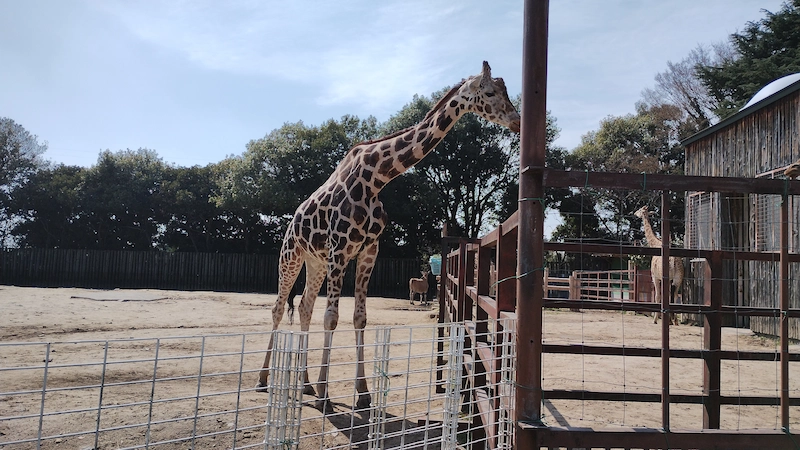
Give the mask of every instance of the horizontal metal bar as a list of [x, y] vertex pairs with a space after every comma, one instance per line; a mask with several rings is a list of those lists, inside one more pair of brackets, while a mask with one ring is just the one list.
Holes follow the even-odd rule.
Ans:
[[[545, 298], [545, 308], [577, 308], [595, 310], [624, 311], [649, 313], [662, 312], [661, 305], [657, 303], [609, 300], [566, 299], [556, 298]], [[784, 313], [778, 308], [749, 307], [735, 306], [722, 306], [717, 310], [705, 305], [670, 303], [669, 313], [705, 314], [716, 313], [727, 315], [771, 317], [781, 317]], [[794, 308], [786, 311], [785, 315], [789, 317], [800, 317], [800, 309]]]
[[[661, 348], [606, 346], [597, 346], [581, 344], [543, 344], [544, 353], [567, 354], [598, 355], [643, 357], [661, 357]], [[736, 351], [710, 350], [697, 350], [675, 349], [670, 348], [671, 357], [686, 359], [702, 359], [712, 355], [724, 360], [773, 361], [778, 361], [780, 355], [776, 352]], [[800, 353], [789, 353], [789, 361], [800, 362]]]
[[567, 171], [544, 168], [530, 167], [524, 167], [521, 172], [525, 174], [543, 173], [545, 187], [573, 187], [604, 188], [627, 190], [674, 191], [719, 192], [752, 193], [781, 195], [785, 193], [789, 195], [800, 195], [800, 181], [781, 179], [723, 177], [693, 176], [686, 175], [614, 173], [610, 172]]
[[[0, 347], [8, 346], [13, 347], [17, 346], [40, 345], [53, 344], [51, 345], [78, 344], [85, 344], [126, 343], [149, 341], [162, 341], [160, 342], [191, 339], [200, 341], [201, 337], [197, 335], [182, 335], [180, 336], [157, 337], [159, 338], [148, 337], [134, 338], [136, 337], [111, 339], [97, 339], [66, 341], [52, 341], [6, 342], [0, 343]], [[261, 331], [259, 332], [229, 333], [224, 333], [204, 335], [207, 339], [233, 337], [265, 336], [269, 337], [272, 331]]]
[[[581, 390], [542, 390], [543, 398], [547, 400], [576, 400], [609, 401], [621, 402], [625, 401], [636, 402], [659, 403], [663, 400], [660, 393], [605, 392]], [[780, 397], [752, 396], [742, 396], [736, 397], [720, 396], [720, 404], [727, 405], [758, 406], [776, 406], [780, 404]], [[670, 393], [669, 397], [670, 403], [683, 404], [703, 404], [708, 402], [708, 397], [701, 395], [680, 394]], [[800, 406], [800, 398], [793, 396], [790, 400], [790, 406]]]
[[[562, 251], [568, 253], [585, 253], [615, 255], [640, 255], [657, 256], [661, 254], [661, 249], [656, 247], [646, 247], [629, 245], [600, 244], [565, 242], [544, 242], [544, 251]], [[721, 255], [722, 260], [779, 262], [780, 258], [779, 252], [758, 252], [723, 250], [711, 250], [678, 248], [670, 247], [670, 256], [677, 257], [710, 259], [715, 255]], [[800, 254], [790, 253], [788, 261], [796, 263], [800, 262]]]

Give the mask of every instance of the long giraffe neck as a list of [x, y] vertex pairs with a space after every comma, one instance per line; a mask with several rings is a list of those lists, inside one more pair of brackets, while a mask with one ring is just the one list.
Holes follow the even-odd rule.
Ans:
[[418, 124], [380, 139], [359, 144], [351, 150], [336, 172], [343, 178], [357, 171], [354, 166], [362, 167], [361, 175], [367, 182], [368, 194], [375, 195], [389, 182], [415, 165], [431, 152], [447, 134], [464, 113], [474, 110], [475, 106], [470, 102], [471, 98], [467, 95], [460, 92], [463, 83], [456, 86], [436, 104]]
[[654, 247], [662, 247], [662, 241], [656, 236], [649, 220], [646, 214], [642, 217], [645, 234], [645, 236], [649, 246]]

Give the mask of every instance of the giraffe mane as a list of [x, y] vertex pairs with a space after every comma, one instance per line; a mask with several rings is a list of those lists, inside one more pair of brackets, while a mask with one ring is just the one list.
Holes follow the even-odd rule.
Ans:
[[463, 85], [467, 81], [463, 78], [462, 81], [457, 84], [446, 94], [441, 98], [433, 108], [428, 112], [423, 120], [427, 120], [458, 92], [458, 91]]
[[[435, 106], [430, 109], [421, 122], [427, 120], [458, 92], [458, 91], [467, 80], [463, 80], [457, 84], [437, 102]], [[364, 145], [369, 145], [391, 139], [404, 134], [418, 125], [418, 123], [411, 126], [384, 136], [374, 139], [361, 142], [353, 146], [353, 148]]]

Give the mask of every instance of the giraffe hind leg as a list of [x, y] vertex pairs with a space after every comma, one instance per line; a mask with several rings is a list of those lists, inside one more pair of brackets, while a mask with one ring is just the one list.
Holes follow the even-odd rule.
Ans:
[[[291, 295], [292, 288], [303, 265], [303, 256], [301, 252], [297, 247], [287, 249], [287, 242], [285, 241], [283, 246], [278, 268], [279, 274], [278, 297], [275, 304], [272, 309], [273, 328], [273, 332], [278, 329], [284, 313], [284, 306]], [[266, 392], [268, 384], [269, 370], [274, 342], [274, 332], [270, 337], [261, 371], [259, 373], [259, 379], [255, 389], [259, 392]], [[291, 311], [294, 305], [290, 305]]]

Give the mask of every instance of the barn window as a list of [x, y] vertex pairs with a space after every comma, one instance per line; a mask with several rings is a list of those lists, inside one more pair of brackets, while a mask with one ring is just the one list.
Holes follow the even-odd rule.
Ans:
[[689, 194], [688, 198], [687, 239], [687, 248], [692, 248], [708, 250], [714, 249], [719, 240], [714, 218], [714, 212], [719, 200], [719, 194], [708, 192], [694, 192]]
[[[754, 210], [752, 216], [754, 232], [754, 251], [780, 251], [780, 221], [782, 196], [771, 194], [751, 194], [752, 203]], [[800, 205], [800, 199], [796, 199], [797, 196], [789, 196], [789, 228], [792, 232], [789, 237], [789, 251], [794, 252], [797, 248], [797, 239], [795, 235], [796, 207]], [[758, 175], [757, 178], [772, 178], [783, 173], [784, 167]]]
[[780, 208], [781, 197], [777, 195], [752, 194], [755, 209], [754, 226], [755, 231], [754, 242], [754, 251], [778, 251], [780, 247]]

